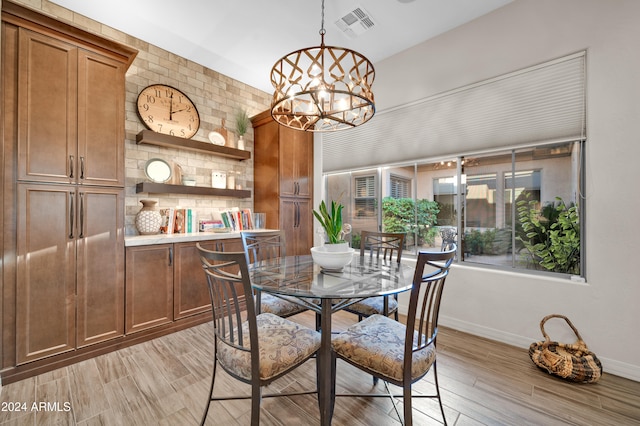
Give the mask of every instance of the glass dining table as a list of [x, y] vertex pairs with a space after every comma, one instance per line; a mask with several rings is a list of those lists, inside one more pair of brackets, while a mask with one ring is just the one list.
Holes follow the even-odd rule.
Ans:
[[352, 262], [339, 271], [325, 270], [315, 263], [310, 255], [275, 258], [251, 268], [252, 285], [254, 289], [297, 303], [315, 312], [320, 317], [321, 345], [317, 357], [318, 398], [322, 425], [330, 425], [335, 401], [335, 384], [336, 379], [335, 362], [332, 356], [331, 343], [331, 317], [333, 313], [361, 300], [370, 297], [391, 295], [412, 289], [414, 268], [392, 261], [354, 254]]

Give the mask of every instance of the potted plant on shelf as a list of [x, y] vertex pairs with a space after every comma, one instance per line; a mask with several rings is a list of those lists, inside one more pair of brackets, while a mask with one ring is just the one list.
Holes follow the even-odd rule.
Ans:
[[237, 149], [244, 149], [244, 142], [243, 135], [247, 132], [250, 125], [250, 120], [246, 111], [242, 108], [238, 108], [236, 112], [235, 118], [236, 124], [236, 132], [239, 137], [237, 145]]

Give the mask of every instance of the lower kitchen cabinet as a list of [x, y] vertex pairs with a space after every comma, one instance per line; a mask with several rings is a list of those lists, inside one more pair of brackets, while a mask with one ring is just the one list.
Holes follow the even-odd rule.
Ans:
[[[128, 334], [172, 323], [199, 314], [211, 311], [211, 305], [205, 277], [195, 242], [126, 247], [126, 333]], [[231, 239], [200, 241], [201, 246], [211, 250], [242, 251], [241, 239]]]
[[173, 263], [174, 251], [173, 244], [163, 244], [150, 246], [130, 247], [126, 248], [126, 288], [125, 333], [131, 333], [173, 322]]

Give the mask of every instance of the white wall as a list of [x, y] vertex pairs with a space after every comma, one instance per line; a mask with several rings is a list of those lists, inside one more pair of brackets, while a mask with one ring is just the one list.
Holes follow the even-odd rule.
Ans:
[[[589, 346], [603, 361], [605, 371], [640, 381], [640, 341], [638, 330], [640, 323], [640, 279], [637, 272], [640, 259], [640, 234], [636, 216], [640, 210], [640, 202], [635, 186], [640, 179], [640, 143], [636, 127], [640, 122], [640, 0], [517, 0], [512, 3], [461, 27], [376, 64], [376, 80], [373, 86], [379, 111], [582, 50], [587, 48], [587, 168], [585, 209], [587, 282], [583, 284], [560, 279], [494, 271], [462, 265], [455, 267], [448, 280], [443, 303], [441, 324], [524, 347], [542, 338], [539, 327], [540, 319], [551, 313], [562, 313], [570, 318]], [[563, 328], [548, 324], [547, 330], [555, 340], [573, 341], [574, 337]]]

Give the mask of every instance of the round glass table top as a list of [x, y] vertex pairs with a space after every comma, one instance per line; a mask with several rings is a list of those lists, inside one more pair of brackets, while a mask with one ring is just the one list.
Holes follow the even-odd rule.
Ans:
[[361, 298], [388, 295], [410, 290], [412, 283], [414, 268], [387, 260], [381, 260], [367, 256], [362, 257], [355, 253], [352, 262], [340, 271], [325, 271], [318, 265], [314, 263], [311, 255], [295, 256], [272, 259], [250, 267], [253, 287], [264, 292], [300, 297], [325, 298]]

